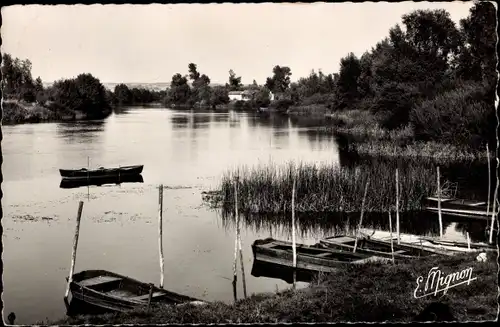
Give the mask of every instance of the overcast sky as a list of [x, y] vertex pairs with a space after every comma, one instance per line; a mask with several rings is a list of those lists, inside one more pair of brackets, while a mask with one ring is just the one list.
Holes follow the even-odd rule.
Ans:
[[289, 66], [292, 71], [292, 80], [307, 76], [312, 69], [321, 69], [326, 73], [338, 72], [340, 58], [351, 52], [360, 55], [388, 35], [389, 28], [400, 22], [403, 15], [417, 9], [446, 9], [456, 23], [467, 15], [472, 2], [403, 2], [389, 3], [241, 4], [118, 5], [97, 5], [45, 6], [35, 5], [2, 7], [3, 20], [1, 30], [3, 42], [1, 50], [21, 59], [31, 59], [33, 77], [39, 76], [46, 82], [72, 77], [84, 72], [89, 72], [104, 82], [169, 82], [174, 73], [187, 74], [187, 67], [190, 62], [196, 63], [200, 72], [208, 75], [214, 83], [226, 83], [229, 69], [233, 69], [246, 85], [255, 79], [260, 84], [264, 83], [275, 65]]

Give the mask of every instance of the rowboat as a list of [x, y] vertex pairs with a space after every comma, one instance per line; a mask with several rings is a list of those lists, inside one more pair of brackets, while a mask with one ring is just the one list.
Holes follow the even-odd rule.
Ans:
[[[491, 212], [488, 213], [488, 209], [487, 202], [461, 199], [449, 198], [441, 198], [441, 211], [443, 214], [457, 216], [481, 219], [487, 219]], [[427, 197], [424, 202], [425, 206], [425, 210], [436, 212], [440, 211], [438, 205], [439, 199], [435, 197]], [[489, 205], [490, 211], [492, 210], [492, 205]]]
[[[279, 279], [291, 284], [293, 283], [293, 269], [292, 267], [277, 265], [271, 263], [254, 260], [252, 266], [251, 275], [258, 278], [262, 277], [275, 279]], [[296, 269], [296, 281], [301, 282], [306, 282], [308, 283], [314, 280], [320, 273], [316, 271], [312, 271], [303, 269]]]
[[113, 177], [125, 175], [141, 174], [143, 170], [144, 165], [136, 165], [134, 166], [127, 166], [116, 168], [105, 168], [101, 167], [98, 169], [90, 170], [83, 168], [76, 170], [63, 169], [59, 169], [60, 175], [64, 178], [74, 178], [81, 179], [86, 178], [90, 179], [102, 177]]
[[151, 299], [151, 303], [159, 302], [167, 304], [175, 305], [187, 303], [200, 304], [205, 303], [197, 299], [171, 292], [137, 280], [111, 272], [104, 270], [86, 270], [73, 275], [70, 285], [72, 300], [76, 300], [97, 309], [114, 312], [123, 312], [147, 306], [149, 300], [150, 292], [152, 292]]
[[497, 248], [496, 245], [484, 243], [470, 242], [469, 244], [465, 242], [461, 242], [448, 240], [443, 240], [427, 237], [422, 237], [422, 240], [424, 240], [433, 244], [439, 245], [447, 247], [454, 247], [467, 249], [470, 247], [471, 250], [482, 250], [486, 251], [490, 250], [494, 251], [498, 249]]
[[[372, 261], [386, 261], [386, 258], [364, 254], [356, 253], [352, 253], [330, 249], [326, 249], [320, 246], [312, 246], [301, 244], [296, 244], [296, 268], [304, 270], [329, 273], [333, 272], [347, 264], [360, 264]], [[262, 240], [256, 240], [252, 245], [254, 260], [265, 262], [284, 267], [293, 267], [293, 251], [291, 242], [280, 241], [270, 238]]]
[[[360, 239], [359, 238], [357, 243], [356, 252], [390, 258], [394, 255], [394, 258], [399, 259], [408, 259], [425, 256], [433, 255], [437, 254], [435, 252], [426, 250], [421, 248], [415, 248], [414, 246], [398, 245], [397, 242], [393, 242], [392, 248], [394, 249], [394, 254], [392, 251], [390, 242], [372, 239], [364, 237]], [[333, 236], [320, 240], [320, 244], [328, 248], [331, 248], [343, 251], [353, 251], [356, 240], [354, 237], [346, 236]]]
[[108, 184], [134, 183], [142, 183], [144, 182], [143, 178], [141, 174], [126, 174], [121, 176], [109, 176], [95, 177], [90, 179], [85, 177], [86, 178], [63, 178], [60, 183], [60, 188], [66, 188], [64, 189], [72, 188], [76, 188], [86, 186], [100, 186]]
[[[443, 243], [439, 244], [437, 241], [431, 242], [429, 237], [405, 234], [400, 234], [400, 244], [406, 246], [410, 246], [416, 248], [421, 248], [427, 251], [431, 251], [437, 254], [449, 255], [453, 255], [460, 252], [467, 252], [478, 251], [478, 249], [472, 248], [469, 250], [466, 243], [457, 244], [459, 243], [455, 241], [455, 244], [448, 243], [448, 244]], [[375, 231], [372, 235], [368, 235], [368, 233], [363, 233], [364, 235], [372, 240], [376, 240], [390, 244], [390, 233], [385, 231]], [[393, 234], [393, 243], [397, 244], [397, 237]]]

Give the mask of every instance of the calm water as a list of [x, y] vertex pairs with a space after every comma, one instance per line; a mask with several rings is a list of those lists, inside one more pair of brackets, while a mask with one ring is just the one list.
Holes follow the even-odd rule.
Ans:
[[[293, 160], [307, 162], [340, 164], [343, 160], [334, 137], [314, 133], [317, 124], [300, 125], [287, 118], [263, 118], [245, 113], [183, 112], [157, 108], [130, 108], [101, 122], [32, 124], [3, 127], [3, 211], [4, 313], [16, 312], [18, 324], [32, 324], [45, 319], [57, 319], [66, 315], [63, 300], [70, 263], [71, 249], [79, 200], [84, 203], [75, 271], [90, 269], [106, 269], [158, 285], [160, 278], [158, 251], [158, 184], [164, 184], [164, 223], [165, 289], [207, 300], [232, 301], [232, 272], [235, 226], [202, 203], [201, 192], [215, 187], [224, 171], [243, 165], [249, 166]], [[143, 183], [72, 189], [61, 189], [58, 169], [87, 167], [89, 157], [91, 167], [144, 164]], [[283, 226], [267, 226], [254, 221], [242, 227], [242, 237], [247, 288], [250, 293], [271, 292], [291, 286], [278, 279], [250, 276], [253, 258], [250, 245], [256, 239], [271, 236], [282, 239], [291, 239], [289, 230]], [[325, 231], [317, 226], [304, 226], [297, 241], [311, 245], [324, 236]], [[460, 228], [447, 228], [447, 233], [463, 238]], [[243, 294], [239, 284], [238, 297]]]

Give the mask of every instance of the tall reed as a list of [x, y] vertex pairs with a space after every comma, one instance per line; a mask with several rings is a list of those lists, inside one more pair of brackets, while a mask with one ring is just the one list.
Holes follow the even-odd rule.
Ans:
[[[274, 165], [238, 168], [236, 173], [240, 175], [240, 184], [238, 197], [240, 211], [246, 213], [285, 213], [290, 211], [290, 200], [292, 196], [292, 174], [295, 168], [297, 177], [295, 212], [360, 212], [364, 188], [368, 177], [372, 181], [365, 205], [365, 212], [383, 212], [389, 210], [393, 210], [395, 194], [394, 176], [396, 164], [386, 164], [374, 162], [355, 167], [340, 167], [333, 165], [296, 164], [290, 163], [278, 166]], [[432, 194], [436, 188], [436, 171], [417, 166], [399, 167], [399, 180], [401, 187], [399, 198], [399, 210], [402, 212], [422, 209], [421, 199]], [[235, 172], [230, 171], [223, 175], [216, 201], [223, 211], [230, 212], [234, 211], [234, 197], [231, 177]]]

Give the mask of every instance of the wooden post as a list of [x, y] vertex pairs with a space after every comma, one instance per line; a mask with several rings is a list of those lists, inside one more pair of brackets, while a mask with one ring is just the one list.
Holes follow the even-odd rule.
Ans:
[[237, 195], [238, 191], [238, 186], [239, 180], [237, 176], [235, 183], [235, 212], [237, 223], [236, 230], [237, 228], [237, 238], [240, 261], [242, 274], [243, 290], [244, 295], [245, 299], [247, 297], [246, 286], [246, 282], [244, 268], [244, 262], [242, 250], [241, 239], [240, 219], [239, 218], [238, 199]]
[[362, 202], [361, 213], [360, 219], [358, 227], [356, 234], [355, 242], [353, 250], [353, 253], [355, 253], [357, 248], [358, 239], [360, 231], [362, 224], [363, 216], [364, 212], [365, 198], [366, 200], [367, 191], [369, 183], [369, 177], [366, 182], [364, 194]]
[[467, 236], [468, 250], [472, 249], [470, 247], [470, 239], [469, 232], [466, 233]]
[[440, 230], [440, 238], [444, 237], [443, 236], [443, 226], [442, 222], [441, 205], [441, 197], [440, 178], [440, 170], [438, 165], [437, 170], [437, 184], [438, 202], [438, 215]]
[[238, 239], [238, 243], [240, 258], [241, 269], [242, 275], [243, 288], [244, 298], [247, 298], [246, 281], [244, 267], [244, 262], [242, 250], [241, 239], [241, 235], [239, 235]]
[[90, 186], [90, 158], [88, 155], [88, 164], [87, 177], [88, 175], [87, 182], [88, 198], [88, 202], [90, 199], [90, 190], [89, 192]]
[[237, 300], [237, 291], [236, 287], [237, 279], [237, 257], [238, 251], [239, 229], [239, 217], [238, 198], [237, 177], [235, 177], [234, 189], [235, 203], [235, 210], [236, 228], [235, 247], [234, 251], [233, 272], [233, 292], [235, 303]]
[[151, 310], [150, 309], [151, 302], [153, 293], [153, 285], [154, 284], [150, 283], [150, 287], [148, 299], [147, 311]]
[[160, 288], [163, 288], [164, 280], [164, 264], [163, 247], [162, 226], [163, 201], [163, 184], [160, 184], [159, 189], [159, 207], [158, 211], [159, 231], [159, 246], [160, 266], [160, 270], [161, 274], [160, 279]]
[[293, 176], [292, 195], [292, 239], [293, 261], [293, 288], [295, 291], [296, 285], [296, 274], [297, 258], [296, 249], [295, 228], [295, 192], [296, 182], [295, 169], [294, 172]]
[[76, 260], [76, 256], [79, 234], [80, 224], [83, 206], [83, 201], [80, 201], [79, 204], [77, 216], [77, 221], [74, 238], [73, 243], [72, 254], [70, 271], [68, 279], [68, 282], [66, 290], [64, 297], [64, 301], [66, 305], [67, 309], [69, 309], [68, 296], [69, 296], [70, 286], [71, 283], [73, 278], [74, 270]]
[[398, 168], [396, 168], [396, 226], [397, 238], [398, 246], [400, 243], [400, 228], [399, 209], [399, 191], [398, 172]]
[[495, 188], [493, 203], [492, 213], [491, 218], [491, 224], [490, 228], [489, 243], [492, 244], [493, 242], [493, 235], [496, 218], [496, 205], [498, 193], [498, 178], [497, 180], [497, 184]]
[[487, 217], [489, 214], [490, 197], [491, 181], [491, 170], [490, 165], [489, 150], [488, 143], [486, 143], [486, 147], [488, 166], [488, 184], [487, 203]]
[[392, 260], [393, 264], [395, 263], [394, 252], [393, 243], [392, 226], [392, 222], [391, 215], [390, 211], [388, 212], [389, 216], [389, 224], [390, 232], [391, 248]]

